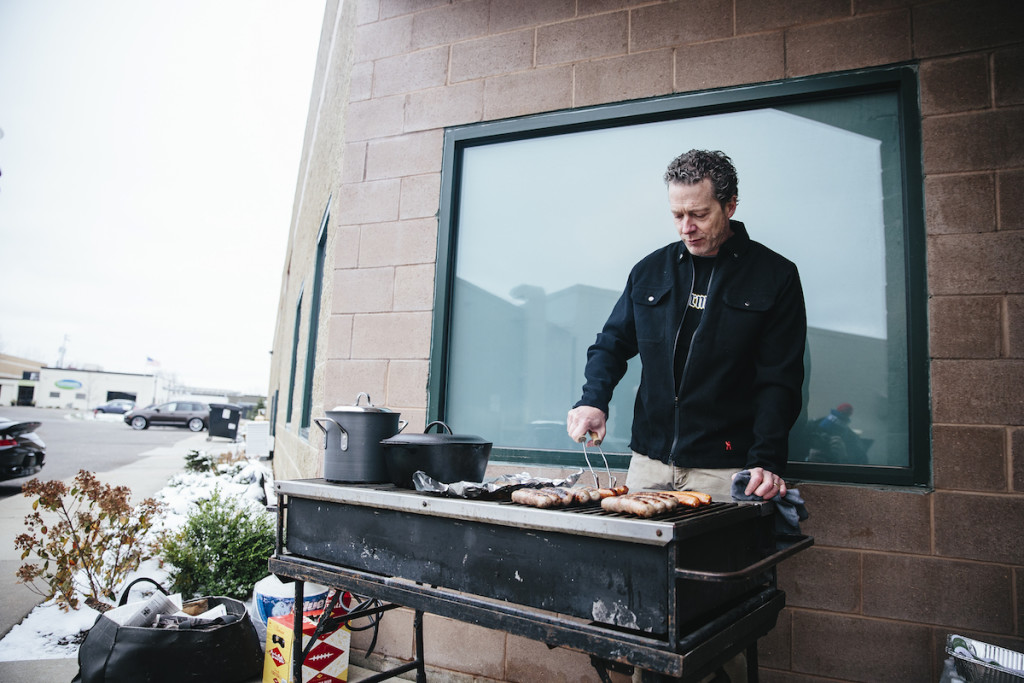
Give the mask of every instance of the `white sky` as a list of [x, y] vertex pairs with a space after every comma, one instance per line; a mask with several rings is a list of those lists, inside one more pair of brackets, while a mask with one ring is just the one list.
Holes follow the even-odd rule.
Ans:
[[97, 365], [108, 371], [151, 373], [146, 357], [157, 359], [160, 370], [189, 385], [265, 393], [281, 276], [325, 0], [89, 0], [0, 0], [0, 321], [0, 352], [56, 366], [66, 334], [65, 366]]

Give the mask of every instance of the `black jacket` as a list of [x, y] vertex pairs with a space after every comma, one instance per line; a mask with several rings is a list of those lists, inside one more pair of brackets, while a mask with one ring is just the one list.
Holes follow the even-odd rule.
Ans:
[[641, 260], [631, 271], [624, 291], [594, 344], [589, 348], [582, 399], [577, 404], [607, 409], [614, 388], [625, 373], [627, 361], [639, 352], [642, 363], [641, 382], [636, 396], [630, 448], [654, 459], [684, 467], [717, 468], [761, 467], [781, 475], [788, 457], [788, 434], [801, 409], [806, 321], [803, 294], [796, 265], [761, 244], [750, 239], [742, 222], [730, 221], [734, 233], [719, 250], [710, 281], [706, 309], [694, 335], [678, 393], [673, 374], [675, 342], [692, 285], [692, 259], [681, 240], [658, 250]]

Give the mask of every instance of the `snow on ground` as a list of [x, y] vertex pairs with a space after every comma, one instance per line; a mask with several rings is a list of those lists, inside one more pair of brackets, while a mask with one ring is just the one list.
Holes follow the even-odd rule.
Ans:
[[[266, 503], [262, 502], [263, 494], [271, 505], [275, 502], [271, 470], [257, 460], [243, 460], [232, 466], [220, 466], [219, 474], [184, 472], [174, 476], [162, 490], [154, 497], [165, 505], [165, 512], [153, 528], [153, 533], [176, 530], [185, 523], [190, 509], [199, 501], [208, 499], [215, 489], [220, 489], [222, 496], [233, 496], [247, 502], [258, 510], [266, 511]], [[52, 599], [39, 605], [19, 624], [14, 626], [0, 642], [0, 661], [76, 658], [81, 638], [81, 632], [90, 628], [99, 615], [97, 611], [83, 605], [77, 611], [63, 612]], [[152, 578], [169, 589], [170, 585], [168, 568], [160, 566], [159, 559], [151, 559], [141, 564], [137, 571], [127, 578], [124, 585], [139, 577]]]

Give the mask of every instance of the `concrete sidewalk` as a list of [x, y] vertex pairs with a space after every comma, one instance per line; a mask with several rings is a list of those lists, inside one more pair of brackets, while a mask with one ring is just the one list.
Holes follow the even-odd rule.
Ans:
[[[21, 622], [41, 600], [39, 596], [29, 590], [25, 585], [17, 583], [16, 572], [23, 562], [14, 546], [14, 539], [24, 531], [24, 519], [32, 510], [32, 500], [22, 495], [16, 495], [0, 501], [0, 638], [7, 634], [13, 626]], [[131, 503], [137, 503], [163, 489], [170, 477], [184, 470], [186, 454], [192, 450], [213, 450], [218, 444], [207, 441], [206, 431], [192, 434], [171, 446], [157, 448], [141, 453], [134, 463], [109, 471], [94, 473], [102, 483], [114, 486], [125, 485], [131, 490]], [[0, 681], [7, 683], [37, 683], [41, 681], [71, 681], [78, 671], [77, 659], [62, 659], [0, 662]]]

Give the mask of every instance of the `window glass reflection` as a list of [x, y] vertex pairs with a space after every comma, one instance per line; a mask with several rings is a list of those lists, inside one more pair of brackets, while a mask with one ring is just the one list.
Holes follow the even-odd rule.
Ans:
[[[735, 218], [746, 223], [751, 236], [794, 261], [800, 269], [808, 311], [807, 410], [793, 431], [790, 460], [904, 466], [908, 463], [905, 277], [903, 247], [903, 205], [896, 94], [872, 94], [772, 108], [465, 147], [458, 204], [446, 417], [455, 430], [486, 435], [499, 448], [577, 451], [565, 432], [565, 413], [579, 397], [587, 351], [620, 293], [632, 264], [675, 238], [661, 174], [672, 157], [690, 148], [722, 149], [732, 157], [739, 172], [739, 203]], [[632, 406], [639, 377], [637, 358], [614, 394], [605, 452], [628, 453]]]

